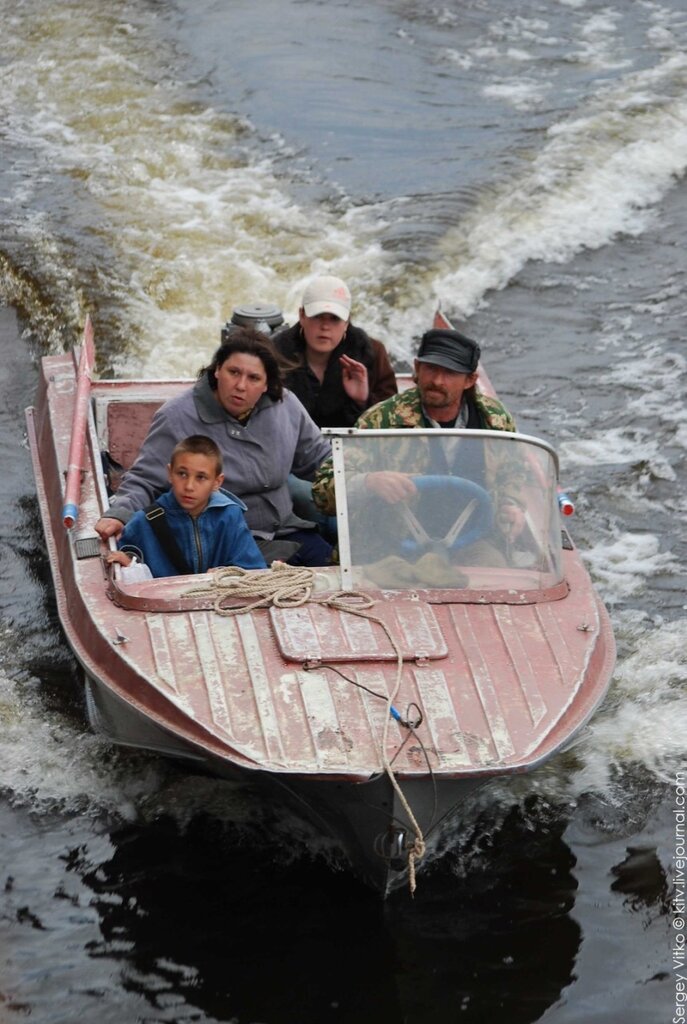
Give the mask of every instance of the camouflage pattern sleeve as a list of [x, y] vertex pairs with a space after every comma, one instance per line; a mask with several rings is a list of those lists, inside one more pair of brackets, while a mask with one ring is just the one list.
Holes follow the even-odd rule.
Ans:
[[323, 462], [317, 471], [312, 486], [312, 495], [314, 503], [319, 510], [330, 517], [336, 514], [333, 462], [331, 457]]
[[412, 387], [373, 406], [361, 414], [355, 425], [358, 429], [382, 429], [415, 428], [423, 426], [423, 418], [418, 388]]
[[[423, 421], [419, 395], [416, 388], [411, 388], [373, 406], [361, 414], [355, 424], [356, 429], [378, 429], [411, 428], [421, 426]], [[334, 476], [332, 459], [328, 459], [321, 465], [313, 481], [312, 492], [314, 502], [317, 508], [326, 515], [336, 515]]]
[[[412, 387], [373, 406], [361, 414], [354, 426], [358, 429], [411, 429], [425, 426], [419, 392], [416, 387]], [[517, 429], [514, 419], [499, 400], [475, 391], [475, 401], [485, 429], [513, 432]], [[318, 509], [326, 515], [336, 515], [336, 509], [333, 464], [331, 458], [322, 463], [315, 477], [312, 489], [313, 499]]]
[[517, 432], [517, 427], [513, 417], [498, 399], [483, 394], [477, 390], [475, 394], [475, 402], [487, 429], [509, 432]]

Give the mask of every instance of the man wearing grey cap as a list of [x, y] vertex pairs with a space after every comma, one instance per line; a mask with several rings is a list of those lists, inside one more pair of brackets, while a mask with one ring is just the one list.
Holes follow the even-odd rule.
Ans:
[[[414, 386], [375, 405], [363, 413], [355, 424], [357, 428], [378, 429], [448, 428], [481, 429], [513, 432], [517, 429], [513, 418], [498, 399], [483, 394], [477, 387], [480, 347], [475, 341], [455, 330], [431, 329], [423, 335], [414, 365]], [[408, 500], [415, 492], [415, 486], [410, 475], [390, 470], [367, 474], [367, 486], [389, 502]], [[320, 468], [313, 484], [313, 497], [317, 505], [331, 513], [334, 508], [333, 470], [331, 460], [326, 460]]]

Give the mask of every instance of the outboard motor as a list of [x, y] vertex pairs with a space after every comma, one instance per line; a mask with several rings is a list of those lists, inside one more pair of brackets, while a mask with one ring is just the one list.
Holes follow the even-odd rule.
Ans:
[[233, 330], [240, 326], [250, 326], [269, 337], [284, 324], [284, 318], [280, 309], [276, 305], [262, 304], [238, 306], [232, 312], [231, 319], [225, 323], [221, 331], [221, 342], [225, 343]]

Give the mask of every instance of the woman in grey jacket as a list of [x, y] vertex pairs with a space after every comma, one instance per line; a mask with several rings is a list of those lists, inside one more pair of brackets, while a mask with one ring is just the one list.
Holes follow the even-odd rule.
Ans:
[[103, 539], [118, 535], [133, 513], [151, 503], [168, 486], [167, 467], [172, 449], [179, 440], [194, 433], [212, 437], [222, 452], [226, 486], [247, 505], [246, 520], [267, 561], [280, 556], [292, 564], [315, 565], [328, 564], [331, 549], [312, 523], [297, 517], [294, 512], [287, 482], [290, 472], [311, 481], [322, 462], [331, 455], [330, 446], [297, 398], [283, 387], [279, 362], [269, 340], [250, 327], [236, 328], [214, 354], [211, 363], [200, 372], [198, 381], [183, 394], [163, 404], [156, 413], [133, 467], [125, 474], [111, 504], [94, 528]]

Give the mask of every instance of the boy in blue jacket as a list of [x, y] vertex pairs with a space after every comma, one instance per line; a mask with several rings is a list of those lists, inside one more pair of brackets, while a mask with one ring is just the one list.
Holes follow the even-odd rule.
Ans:
[[220, 450], [213, 440], [203, 435], [192, 435], [179, 442], [174, 448], [167, 468], [171, 489], [159, 496], [149, 508], [138, 511], [127, 523], [119, 540], [120, 550], [107, 555], [107, 561], [129, 566], [133, 556], [125, 549], [138, 549], [154, 577], [207, 572], [211, 568], [233, 565], [249, 569], [266, 568], [266, 564], [244, 519], [245, 504], [220, 489], [224, 479]]

